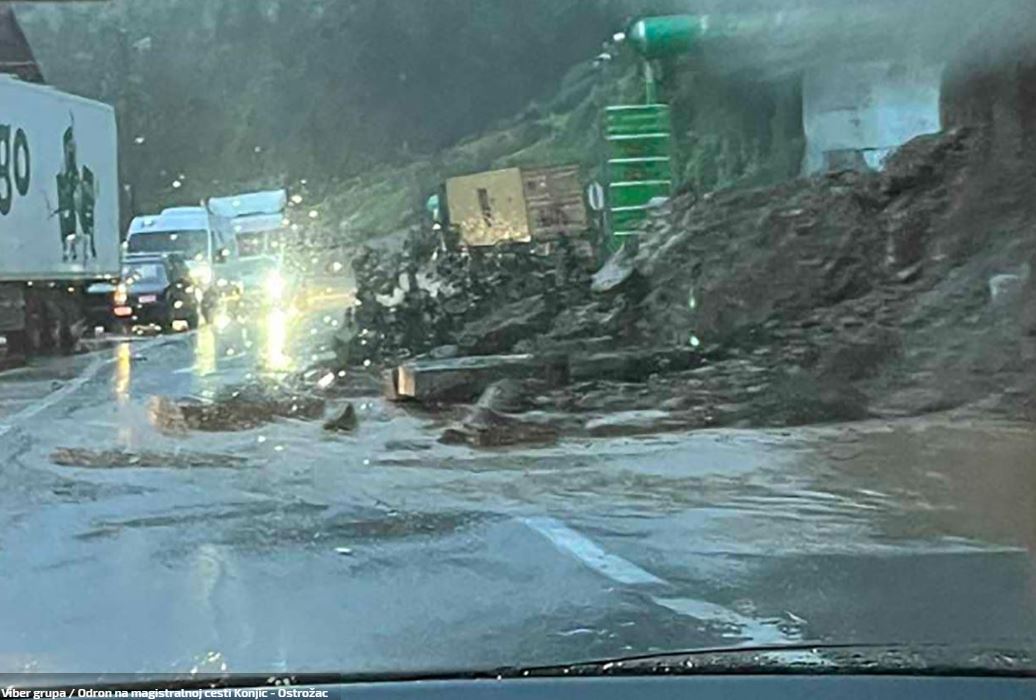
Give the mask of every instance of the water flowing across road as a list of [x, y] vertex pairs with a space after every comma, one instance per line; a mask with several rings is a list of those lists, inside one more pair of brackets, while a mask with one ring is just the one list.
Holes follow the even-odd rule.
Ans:
[[[77, 358], [52, 360], [0, 376], [0, 620], [0, 671], [268, 671], [460, 668], [560, 662], [678, 649], [804, 642], [939, 642], [1031, 647], [1036, 626], [1036, 506], [1035, 437], [1029, 428], [947, 417], [776, 431], [709, 431], [631, 439], [571, 440], [540, 450], [480, 451], [438, 444], [431, 417], [411, 414], [374, 396], [356, 400], [360, 426], [352, 436], [326, 434], [318, 421], [278, 420], [244, 432], [168, 434], [156, 430], [147, 416], [152, 396], [203, 396], [231, 383], [304, 363], [329, 337], [326, 315], [315, 311], [286, 325], [284, 318], [155, 339], [122, 341]], [[115, 450], [162, 455], [158, 461], [112, 468], [55, 464], [57, 450]]]

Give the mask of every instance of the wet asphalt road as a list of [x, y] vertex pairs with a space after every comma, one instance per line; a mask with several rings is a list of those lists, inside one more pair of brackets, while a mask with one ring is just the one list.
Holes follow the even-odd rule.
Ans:
[[[715, 431], [647, 438], [567, 442], [550, 449], [481, 452], [438, 445], [432, 423], [374, 398], [359, 401], [361, 427], [355, 436], [326, 436], [318, 423], [285, 420], [245, 432], [170, 436], [156, 431], [147, 415], [151, 396], [205, 395], [222, 385], [303, 363], [325, 343], [334, 314], [318, 310], [303, 318], [272, 317], [179, 335], [124, 341], [79, 357], [50, 359], [0, 376], [0, 671], [368, 671], [540, 664], [689, 648], [800, 642], [980, 642], [996, 647], [1033, 646], [1036, 617], [1036, 438], [1030, 429], [946, 419], [791, 431]], [[87, 469], [54, 465], [53, 450], [70, 446], [168, 452], [168, 468]], [[232, 455], [248, 461], [235, 468], [182, 468], [177, 459], [186, 453]]]

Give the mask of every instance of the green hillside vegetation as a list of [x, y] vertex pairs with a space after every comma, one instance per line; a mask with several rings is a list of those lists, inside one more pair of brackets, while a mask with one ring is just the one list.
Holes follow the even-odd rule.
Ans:
[[[595, 67], [586, 61], [569, 70], [556, 94], [544, 102], [535, 102], [513, 118], [499, 122], [480, 135], [462, 140], [433, 158], [417, 159], [403, 166], [382, 167], [346, 182], [320, 206], [339, 227], [343, 237], [356, 240], [394, 232], [421, 222], [424, 201], [447, 177], [506, 167], [534, 167], [567, 163], [581, 164], [586, 180], [603, 178], [604, 146], [600, 129], [601, 117], [606, 105], [642, 103], [645, 95], [637, 58], [624, 53], [609, 67]], [[690, 189], [702, 193], [729, 187], [763, 186], [795, 177], [800, 171], [804, 145], [801, 120], [801, 92], [797, 76], [764, 82], [742, 80], [696, 68], [690, 59], [672, 65], [663, 81], [663, 97], [672, 105], [677, 190]]]
[[[175, 204], [191, 204], [209, 196], [274, 186], [305, 192], [304, 207], [318, 209], [320, 226], [330, 233], [356, 239], [392, 232], [420, 220], [423, 200], [448, 176], [513, 165], [582, 164], [588, 178], [598, 177], [603, 154], [598, 126], [604, 106], [642, 101], [637, 59], [627, 50], [602, 67], [591, 64], [605, 40], [635, 16], [695, 9], [678, 0], [428, 0], [164, 0], [160, 2], [113, 1], [105, 4], [17, 4], [17, 12], [51, 85], [114, 105], [119, 119], [121, 180], [127, 185], [124, 214], [149, 212]], [[797, 172], [801, 141], [795, 77], [780, 83], [739, 82], [689, 58], [665, 71], [663, 95], [674, 107], [678, 183], [701, 191], [784, 178]], [[696, 0], [705, 12], [730, 3]]]

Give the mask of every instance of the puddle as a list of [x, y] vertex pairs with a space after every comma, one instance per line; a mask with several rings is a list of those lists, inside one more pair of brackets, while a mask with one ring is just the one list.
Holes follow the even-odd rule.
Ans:
[[81, 448], [60, 448], [51, 453], [51, 461], [59, 466], [98, 469], [143, 468], [174, 469], [207, 468], [239, 468], [247, 465], [247, 459], [238, 456], [216, 453], [188, 452], [159, 452], [143, 451], [137, 452], [118, 449], [100, 450]]

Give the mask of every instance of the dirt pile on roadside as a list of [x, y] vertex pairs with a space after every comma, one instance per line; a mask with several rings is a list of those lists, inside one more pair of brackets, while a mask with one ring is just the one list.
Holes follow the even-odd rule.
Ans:
[[509, 416], [523, 414], [532, 434], [614, 435], [714, 426], [775, 426], [917, 414], [969, 405], [1015, 417], [1036, 417], [1036, 225], [1036, 181], [989, 155], [987, 134], [979, 130], [958, 129], [913, 140], [893, 155], [882, 173], [844, 171], [761, 189], [678, 195], [653, 218], [635, 249], [623, 249], [592, 276], [590, 268], [514, 249], [432, 254], [423, 266], [407, 259], [357, 270], [361, 299], [345, 354], [349, 362], [386, 363], [408, 356], [443, 358], [521, 353], [565, 362], [564, 384], [538, 387], [514, 406], [489, 412], [478, 407], [445, 437], [472, 444], [503, 444], [496, 435], [514, 428]]
[[149, 421], [160, 431], [173, 434], [194, 430], [208, 432], [226, 432], [250, 430], [280, 418], [315, 420], [323, 418], [326, 403], [324, 399], [283, 385], [254, 382], [224, 387], [210, 401], [191, 397], [175, 399], [163, 396], [152, 397], [149, 406]]
[[[1036, 306], [1031, 270], [1036, 250], [1033, 198], [1021, 196], [1017, 178], [1011, 179], [1000, 164], [984, 159], [983, 133], [963, 129], [913, 140], [893, 156], [882, 174], [843, 172], [759, 190], [722, 192], [695, 202], [689, 195], [674, 200], [668, 220], [658, 220], [644, 237], [634, 268], [650, 287], [638, 302], [637, 341], [670, 344], [698, 343], [727, 355], [747, 354], [765, 368], [772, 386], [855, 393], [861, 411], [872, 414], [911, 414], [957, 406], [992, 396], [1017, 398], [1015, 408], [1024, 408], [1024, 389], [1036, 369], [1032, 320]], [[781, 392], [760, 392], [771, 400]]]

